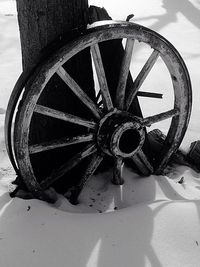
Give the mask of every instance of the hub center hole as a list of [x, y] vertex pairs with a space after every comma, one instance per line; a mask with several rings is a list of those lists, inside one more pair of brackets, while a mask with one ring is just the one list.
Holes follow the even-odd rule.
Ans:
[[124, 153], [128, 154], [132, 152], [139, 146], [141, 139], [140, 135], [138, 131], [133, 129], [129, 129], [122, 133], [120, 140], [119, 141], [119, 148], [122, 153]]

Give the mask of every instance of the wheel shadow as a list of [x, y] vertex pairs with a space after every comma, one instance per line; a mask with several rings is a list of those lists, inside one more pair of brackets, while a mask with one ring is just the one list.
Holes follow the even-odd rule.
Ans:
[[[55, 206], [36, 200], [10, 199], [8, 192], [0, 197], [0, 239], [3, 243], [1, 261], [4, 266], [12, 261], [10, 254], [15, 255], [17, 259], [15, 267], [22, 266], [54, 266], [59, 263], [62, 266], [91, 267], [135, 266], [140, 267], [145, 267], [148, 261], [153, 267], [159, 267], [163, 266], [152, 244], [152, 240], [155, 229], [155, 220], [157, 215], [161, 211], [168, 205], [173, 205], [174, 201], [192, 203], [196, 205], [199, 218], [200, 216], [199, 201], [189, 200], [179, 194], [166, 177], [158, 177], [152, 176], [148, 178], [135, 178], [133, 194], [134, 198], [125, 199], [125, 194], [130, 193], [128, 187], [124, 189], [123, 196], [119, 186], [114, 195], [111, 191], [110, 200], [114, 201], [116, 206], [120, 207], [120, 200], [122, 206], [129, 202], [129, 206], [123, 208], [114, 212], [101, 214], [97, 213], [84, 213], [86, 214], [74, 213], [60, 210]], [[157, 195], [158, 186], [163, 193], [162, 197]], [[127, 172], [126, 175], [131, 175], [131, 172]], [[133, 174], [129, 179], [134, 179]], [[131, 201], [136, 204], [131, 206]]]
[[[134, 194], [139, 194], [135, 197], [140, 205], [135, 204], [131, 206], [129, 202], [129, 207], [107, 216], [113, 216], [116, 218], [110, 221], [106, 226], [99, 229], [101, 233], [101, 245], [99, 250], [98, 263], [97, 267], [110, 266], [131, 266], [144, 267], [149, 262], [151, 266], [158, 267], [163, 265], [158, 256], [153, 246], [152, 241], [155, 226], [155, 221], [156, 217], [165, 207], [174, 203], [193, 203], [196, 207], [199, 219], [200, 221], [200, 201], [187, 199], [178, 189], [177, 187], [173, 187], [173, 185], [168, 178], [159, 176], [157, 177], [154, 176], [154, 178], [150, 177], [146, 179], [137, 178], [134, 184], [135, 190]], [[122, 194], [120, 189], [118, 186], [118, 194], [116, 193], [113, 199], [115, 206], [120, 206], [120, 201], [123, 201]], [[158, 188], [162, 191], [162, 196], [156, 196]], [[150, 204], [157, 204], [154, 209]], [[124, 194], [131, 192], [127, 192], [128, 188], [126, 188]], [[111, 235], [115, 239], [108, 239]], [[90, 258], [94, 255], [91, 253]], [[144, 196], [148, 193], [148, 197]]]
[[60, 266], [93, 267], [131, 266], [144, 267], [146, 256], [154, 267], [160, 267], [162, 266], [157, 257], [150, 244], [153, 230], [153, 214], [151, 209], [146, 204], [141, 208], [134, 208], [134, 217], [131, 211], [125, 212], [118, 212], [107, 214], [80, 214], [64, 213], [39, 200], [26, 201], [19, 199], [10, 199], [8, 194], [4, 194], [0, 199], [0, 241], [4, 245], [1, 249], [2, 254], [1, 261], [2, 266], [13, 265], [13, 259], [10, 254], [18, 260], [15, 263], [15, 267], [24, 266], [55, 266], [56, 263]]
[[[87, 236], [87, 244], [91, 243], [90, 248], [92, 250], [87, 252], [88, 258], [87, 262], [81, 266], [92, 267], [106, 267], [123, 266], [128, 267], [130, 266], [145, 267], [147, 261], [151, 263], [151, 266], [157, 267], [161, 267], [162, 265], [151, 243], [154, 230], [154, 221], [155, 217], [154, 212], [149, 203], [158, 202], [161, 210], [162, 208], [163, 200], [155, 201], [156, 189], [156, 182], [153, 176], [148, 178], [142, 178], [137, 175], [133, 174], [130, 170], [126, 169], [124, 174], [125, 182], [123, 186], [112, 185], [110, 181], [113, 172], [106, 172], [103, 176], [99, 175], [92, 178], [87, 186], [83, 190], [80, 197], [80, 205], [85, 200], [85, 204], [96, 210], [96, 214], [85, 213], [85, 218], [88, 218], [88, 228], [82, 228], [85, 236]], [[80, 240], [84, 241], [81, 234]], [[89, 228], [90, 232], [88, 233]]]

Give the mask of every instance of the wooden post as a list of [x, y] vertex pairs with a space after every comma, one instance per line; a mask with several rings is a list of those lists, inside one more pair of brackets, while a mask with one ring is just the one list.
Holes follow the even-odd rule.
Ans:
[[17, 4], [18, 18], [22, 51], [22, 55], [23, 69], [30, 68], [38, 62], [42, 54], [43, 49], [52, 42], [64, 33], [69, 31], [74, 28], [83, 27], [87, 25], [87, 21], [85, 17], [88, 7], [88, 0], [33, 0], [17, 0]]

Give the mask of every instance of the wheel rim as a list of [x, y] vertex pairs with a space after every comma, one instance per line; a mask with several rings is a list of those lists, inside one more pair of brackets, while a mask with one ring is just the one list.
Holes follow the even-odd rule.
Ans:
[[[111, 155], [114, 159], [114, 175], [113, 182], [117, 184], [122, 184], [122, 168], [124, 158], [130, 157], [144, 175], [148, 175], [153, 172], [153, 168], [152, 163], [141, 149], [145, 139], [144, 128], [159, 121], [171, 118], [171, 124], [163, 147], [160, 153], [160, 158], [156, 164], [154, 172], [159, 174], [167, 163], [172, 153], [177, 149], [181, 142], [187, 127], [190, 115], [191, 107], [191, 86], [189, 76], [184, 63], [177, 51], [168, 41], [158, 34], [142, 26], [130, 23], [115, 23], [90, 29], [87, 33], [71, 43], [62, 48], [45, 63], [41, 67], [34, 81], [31, 82], [29, 90], [24, 93], [24, 102], [16, 117], [14, 138], [15, 140], [15, 154], [20, 171], [29, 189], [38, 196], [38, 193], [49, 187], [57, 180], [70, 170], [78, 165], [80, 161], [87, 157], [91, 157], [86, 170], [78, 185], [71, 191], [72, 195], [71, 201], [76, 199], [86, 182], [99, 166], [106, 154]], [[128, 110], [143, 82], [154, 65], [158, 57], [162, 58], [171, 76], [174, 90], [174, 105], [173, 109], [167, 111], [156, 115], [143, 118], [138, 118], [129, 114]], [[92, 119], [90, 120], [55, 110], [37, 103], [46, 85], [53, 75], [58, 75], [67, 85], [84, 105], [90, 110]], [[90, 129], [87, 133], [62, 140], [46, 142], [45, 144], [36, 144], [29, 146], [29, 136], [30, 126], [32, 118], [35, 113], [69, 122], [76, 125], [82, 125], [86, 129]], [[63, 67], [63, 64], [78, 53], [90, 46], [101, 94], [103, 108], [88, 97]], [[84, 143], [85, 147], [70, 160], [52, 172], [52, 174], [39, 182], [35, 174], [31, 164], [30, 155], [44, 151], [78, 143]], [[115, 98], [111, 97], [106, 78], [100, 48], [101, 43], [110, 40], [121, 39], [123, 38], [127, 39], [117, 88]], [[126, 91], [126, 83], [129, 71], [132, 53], [134, 48], [134, 40], [145, 43], [152, 47], [153, 51], [136, 78], [134, 82], [135, 86], [134, 90]], [[132, 147], [130, 151], [123, 151], [121, 144], [123, 140], [122, 136], [127, 134], [128, 130], [136, 135], [139, 141], [136, 147]], [[119, 120], [117, 131], [113, 129], [112, 134], [102, 134], [102, 129], [107, 127], [106, 122], [111, 113], [115, 113], [115, 117]], [[108, 142], [104, 143], [101, 139], [109, 139], [109, 149]], [[121, 120], [122, 114], [124, 114], [125, 120]], [[113, 114], [109, 120], [113, 121]]]

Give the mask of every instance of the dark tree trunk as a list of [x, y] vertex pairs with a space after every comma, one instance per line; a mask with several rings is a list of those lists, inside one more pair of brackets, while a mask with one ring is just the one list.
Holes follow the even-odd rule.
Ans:
[[20, 33], [22, 53], [23, 70], [24, 69], [30, 68], [38, 62], [41, 57], [42, 50], [53, 41], [66, 32], [72, 29], [77, 28], [82, 26], [86, 26], [87, 22], [86, 16], [88, 7], [88, 0], [21, 0], [17, 0], [17, 4], [18, 18]]

